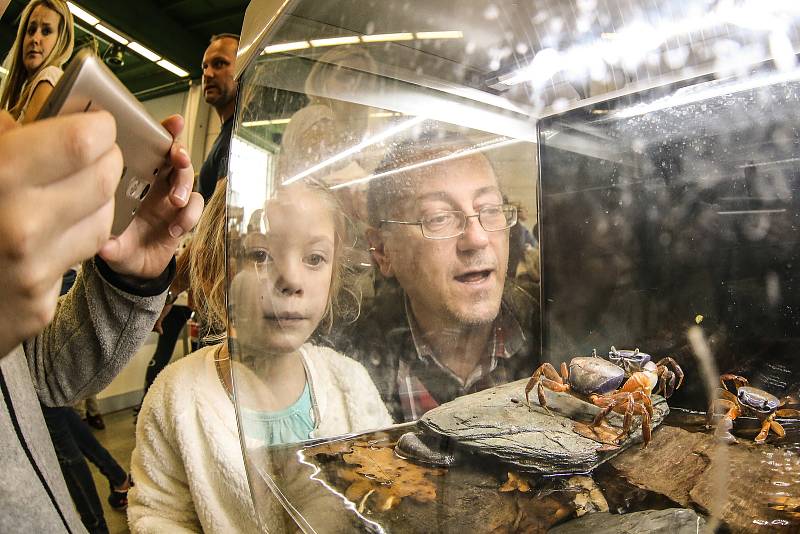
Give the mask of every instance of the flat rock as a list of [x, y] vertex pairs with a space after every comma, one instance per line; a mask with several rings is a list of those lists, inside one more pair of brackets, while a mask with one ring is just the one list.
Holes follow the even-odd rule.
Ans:
[[[523, 471], [545, 474], [570, 474], [587, 473], [633, 444], [641, 441], [641, 429], [635, 426], [632, 433], [614, 449], [603, 443], [576, 433], [574, 427], [576, 421], [589, 423], [601, 409], [568, 394], [546, 391], [548, 407], [552, 414], [540, 407], [532, 395], [530, 410], [525, 401], [524, 389], [528, 379], [524, 379], [462, 397], [427, 412], [420, 420], [420, 425], [424, 430], [449, 438], [465, 449], [494, 457]], [[666, 401], [658, 396], [652, 396], [654, 414], [652, 426], [658, 426], [669, 411]], [[613, 412], [607, 420], [621, 430], [623, 417]]]
[[586, 515], [548, 530], [552, 534], [583, 534], [589, 532], [596, 534], [695, 534], [704, 532], [705, 524], [705, 519], [690, 509], [673, 508], [664, 510], [652, 510], [618, 515], [600, 512]]

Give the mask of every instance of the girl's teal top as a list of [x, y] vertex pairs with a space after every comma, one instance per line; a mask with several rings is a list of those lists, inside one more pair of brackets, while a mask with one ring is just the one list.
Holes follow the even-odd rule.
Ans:
[[310, 434], [315, 428], [311, 395], [308, 382], [306, 382], [303, 392], [295, 403], [283, 410], [276, 412], [257, 411], [241, 407], [241, 414], [242, 422], [246, 436], [263, 442], [267, 445], [274, 445], [304, 441], [310, 438]]

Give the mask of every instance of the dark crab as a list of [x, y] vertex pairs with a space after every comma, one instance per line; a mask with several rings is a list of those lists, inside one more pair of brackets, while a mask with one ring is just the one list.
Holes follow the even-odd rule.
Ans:
[[[797, 400], [789, 397], [781, 399], [763, 390], [750, 386], [746, 378], [731, 374], [724, 374], [719, 377], [722, 387], [717, 390], [718, 397], [712, 400], [707, 415], [709, 427], [717, 416], [722, 416], [717, 429], [717, 436], [729, 443], [737, 443], [736, 439], [730, 432], [734, 420], [742, 414], [756, 417], [761, 423], [761, 429], [754, 441], [760, 444], [765, 442], [771, 429], [778, 437], [785, 437], [785, 429], [775, 420], [776, 416], [785, 417], [800, 417], [800, 411], [793, 409], [781, 409], [786, 405], [797, 404]], [[727, 381], [733, 384], [734, 392], [729, 391]]]
[[653, 410], [649, 395], [649, 388], [646, 392], [642, 383], [642, 373], [634, 373], [626, 382], [624, 368], [600, 357], [595, 354], [591, 357], [574, 357], [568, 365], [562, 362], [560, 375], [550, 363], [545, 363], [535, 371], [525, 387], [525, 395], [530, 409], [529, 393], [536, 386], [540, 406], [549, 412], [545, 395], [545, 388], [555, 391], [569, 393], [602, 409], [589, 426], [593, 429], [603, 424], [611, 410], [624, 414], [623, 430], [615, 440], [620, 441], [630, 432], [634, 415], [641, 415], [642, 433], [645, 447], [650, 440]]
[[631, 377], [634, 373], [643, 372], [651, 383], [649, 392], [661, 393], [665, 398], [669, 398], [682, 384], [684, 378], [684, 374], [681, 368], [673, 358], [666, 357], [654, 363], [650, 354], [642, 352], [637, 348], [633, 350], [617, 350], [613, 345], [608, 355], [608, 359], [625, 370], [626, 377]]

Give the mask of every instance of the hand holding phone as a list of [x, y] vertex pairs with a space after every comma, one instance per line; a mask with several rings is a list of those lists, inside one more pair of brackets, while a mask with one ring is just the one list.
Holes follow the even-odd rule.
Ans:
[[49, 96], [39, 115], [39, 119], [61, 115], [100, 110], [108, 111], [114, 116], [117, 128], [117, 143], [123, 155], [123, 172], [115, 197], [115, 210], [111, 233], [119, 236], [130, 223], [137, 209], [156, 180], [166, 180], [171, 170], [167, 156], [173, 141], [172, 136], [165, 128], [150, 116], [142, 104], [137, 100], [96, 55], [85, 49], [77, 54]]

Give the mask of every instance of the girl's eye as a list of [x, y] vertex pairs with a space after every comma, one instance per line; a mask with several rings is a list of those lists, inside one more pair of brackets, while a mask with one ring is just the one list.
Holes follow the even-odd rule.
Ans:
[[245, 252], [246, 258], [251, 261], [257, 264], [262, 264], [267, 262], [271, 260], [271, 257], [266, 249], [250, 249]]
[[320, 254], [309, 254], [305, 259], [306, 264], [312, 267], [316, 267], [321, 265], [327, 262], [327, 258]]

